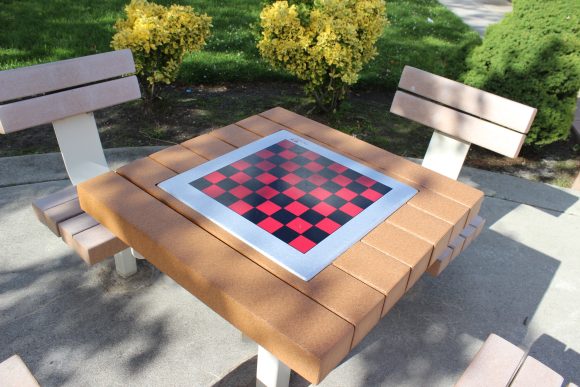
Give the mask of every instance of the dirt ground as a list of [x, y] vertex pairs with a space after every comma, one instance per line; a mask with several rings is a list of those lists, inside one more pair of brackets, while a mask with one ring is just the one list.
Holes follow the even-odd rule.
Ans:
[[[301, 86], [289, 83], [264, 83], [260, 84], [236, 84], [166, 87], [161, 94], [161, 99], [152, 104], [137, 101], [98, 111], [96, 116], [104, 148], [109, 148], [130, 146], [167, 145], [178, 143], [204, 132], [224, 126], [276, 106], [281, 106], [326, 124], [400, 155], [410, 157], [422, 157], [427, 147], [432, 130], [389, 113], [393, 94], [378, 90], [353, 90], [338, 113], [325, 115], [317, 113], [311, 100], [305, 97]], [[466, 164], [477, 168], [506, 173], [533, 180], [569, 187], [580, 171], [580, 145], [574, 139], [564, 142], [556, 143], [539, 150], [524, 147], [519, 158], [510, 159], [474, 146], [470, 150]], [[59, 151], [56, 138], [49, 124], [39, 127], [0, 137], [0, 157], [51, 152]]]

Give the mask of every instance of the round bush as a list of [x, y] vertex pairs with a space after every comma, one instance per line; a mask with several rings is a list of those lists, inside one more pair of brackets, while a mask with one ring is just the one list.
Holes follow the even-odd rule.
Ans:
[[306, 92], [314, 97], [319, 107], [325, 111], [334, 111], [345, 96], [347, 87], [357, 82], [359, 73], [364, 65], [377, 54], [375, 44], [382, 32], [386, 22], [385, 15], [385, 2], [381, 0], [310, 0], [308, 1], [296, 1], [291, 4], [286, 1], [277, 1], [263, 9], [260, 16], [262, 32], [258, 47], [260, 54], [274, 66], [286, 70], [306, 83]]
[[509, 14], [499, 23], [489, 27], [482, 45], [473, 50], [467, 61], [468, 70], [463, 76], [463, 81], [473, 86], [537, 108], [538, 112], [533, 125], [526, 139], [526, 143], [538, 146], [546, 145], [556, 141], [566, 139], [569, 135], [580, 84], [580, 0], [514, 0], [513, 12]]

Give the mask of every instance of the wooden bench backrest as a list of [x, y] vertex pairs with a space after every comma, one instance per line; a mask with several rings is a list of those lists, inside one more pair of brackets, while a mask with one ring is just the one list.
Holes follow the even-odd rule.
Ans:
[[0, 72], [0, 134], [6, 134], [49, 123], [53, 125], [68, 174], [73, 184], [78, 183], [108, 170], [92, 111], [141, 98], [137, 77], [124, 75], [135, 73], [135, 64], [130, 50], [121, 50], [61, 61]]
[[536, 109], [484, 91], [406, 65], [398, 85], [401, 90], [396, 92], [391, 108], [391, 112], [433, 128], [440, 132], [436, 140], [440, 142], [449, 141], [439, 135], [442, 133], [467, 145], [472, 143], [509, 157], [517, 157], [536, 114]]
[[22, 68], [0, 72], [0, 103], [5, 103], [0, 106], [0, 133], [5, 134], [52, 122], [82, 113], [87, 113], [128, 101], [140, 98], [139, 87], [135, 76], [120, 78], [122, 76], [136, 71], [130, 50], [122, 50]]

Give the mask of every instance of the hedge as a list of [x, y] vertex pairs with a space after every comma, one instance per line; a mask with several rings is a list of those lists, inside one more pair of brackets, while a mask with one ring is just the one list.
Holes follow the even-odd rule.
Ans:
[[474, 49], [467, 59], [467, 72], [462, 76], [462, 81], [473, 86], [537, 108], [538, 113], [526, 141], [527, 144], [540, 146], [566, 139], [569, 135], [580, 84], [580, 0], [513, 0], [513, 11], [497, 24], [489, 27], [481, 46]]

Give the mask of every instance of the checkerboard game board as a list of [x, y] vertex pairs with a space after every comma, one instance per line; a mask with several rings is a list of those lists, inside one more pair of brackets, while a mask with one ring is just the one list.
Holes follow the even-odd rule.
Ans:
[[275, 261], [302, 278], [308, 280], [400, 206], [415, 193], [413, 189], [340, 155], [283, 130], [213, 160], [158, 185]]

